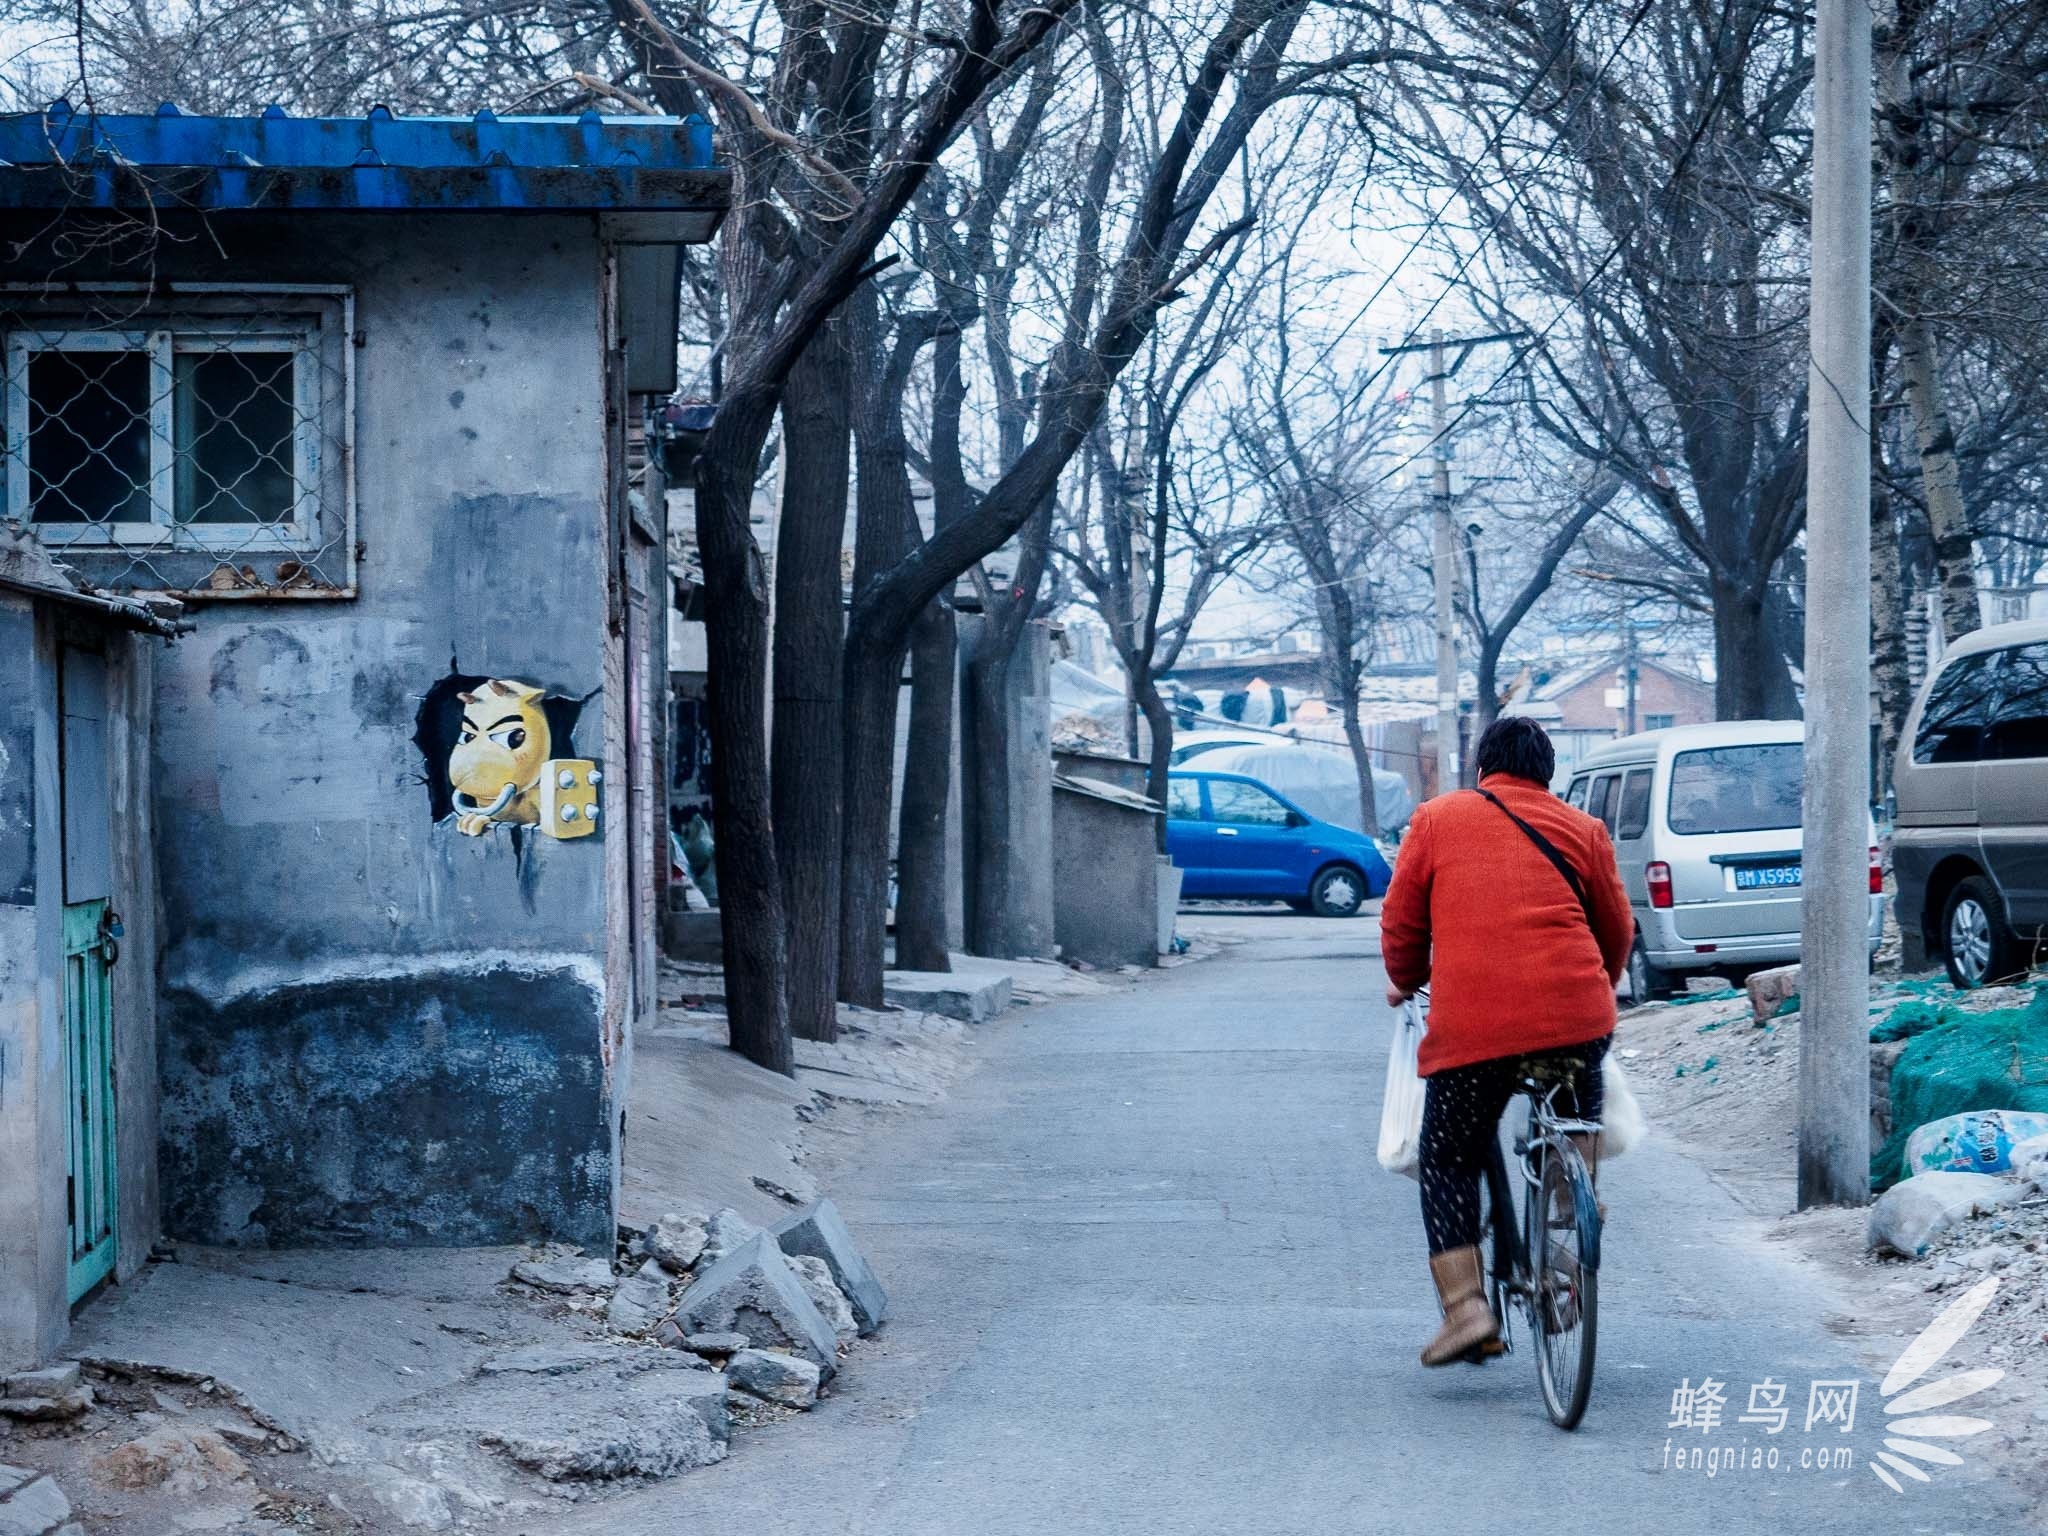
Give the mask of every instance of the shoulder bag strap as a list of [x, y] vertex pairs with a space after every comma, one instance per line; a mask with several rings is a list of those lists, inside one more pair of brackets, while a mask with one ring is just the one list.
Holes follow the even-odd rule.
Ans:
[[1492, 792], [1480, 788], [1476, 791], [1501, 810], [1531, 841], [1566, 881], [1578, 901], [1589, 928], [1597, 934], [1598, 930], [1594, 917], [1590, 898], [1584, 880], [1570, 862], [1543, 833], [1512, 811]]

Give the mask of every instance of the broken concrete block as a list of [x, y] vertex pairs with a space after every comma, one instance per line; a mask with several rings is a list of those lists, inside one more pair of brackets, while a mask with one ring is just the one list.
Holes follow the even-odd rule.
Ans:
[[634, 1274], [620, 1281], [607, 1304], [607, 1324], [616, 1331], [635, 1334], [643, 1333], [668, 1314], [670, 1298], [668, 1273], [651, 1258]]
[[557, 1294], [602, 1293], [611, 1291], [617, 1282], [609, 1264], [604, 1259], [566, 1255], [519, 1261], [511, 1270], [512, 1278], [535, 1288]]
[[588, 1389], [578, 1393], [550, 1392], [545, 1398], [478, 1404], [491, 1423], [479, 1438], [536, 1474], [554, 1481], [631, 1477], [661, 1478], [711, 1464], [726, 1456], [731, 1420], [725, 1405], [725, 1379], [717, 1373], [653, 1352], [642, 1352], [651, 1361], [669, 1360], [669, 1365], [627, 1373], [608, 1381], [590, 1379]]
[[45, 1536], [65, 1525], [72, 1513], [68, 1500], [56, 1483], [48, 1477], [36, 1477], [0, 1501], [0, 1536]]
[[170, 1423], [96, 1457], [92, 1465], [99, 1476], [115, 1487], [135, 1489], [160, 1487], [171, 1493], [188, 1494], [238, 1482], [251, 1476], [246, 1461], [215, 1432], [207, 1428]]
[[750, 1348], [734, 1354], [727, 1368], [727, 1380], [734, 1387], [763, 1400], [795, 1408], [807, 1408], [817, 1403], [821, 1377], [818, 1367], [809, 1360], [778, 1352]]
[[54, 1397], [40, 1396], [0, 1397], [0, 1416], [26, 1421], [46, 1422], [75, 1419], [86, 1413], [95, 1401], [92, 1386], [81, 1384], [73, 1390]]
[[707, 1358], [718, 1359], [729, 1357], [748, 1347], [750, 1343], [744, 1334], [728, 1332], [699, 1332], [686, 1335], [681, 1341], [682, 1347], [690, 1352]]
[[711, 1216], [707, 1230], [707, 1243], [702, 1256], [707, 1261], [716, 1263], [741, 1247], [763, 1230], [749, 1221], [732, 1208], [726, 1207]]
[[1008, 1010], [1012, 999], [1012, 978], [1007, 974], [968, 976], [950, 973], [906, 971], [886, 971], [884, 978], [884, 998], [888, 1004], [914, 1012], [932, 1013], [972, 1024], [982, 1023]]
[[692, 1331], [741, 1333], [756, 1347], [787, 1350], [815, 1362], [827, 1378], [836, 1367], [836, 1337], [769, 1234], [761, 1233], [700, 1273], [679, 1302], [674, 1317], [679, 1324]]
[[8, 1374], [0, 1384], [0, 1395], [9, 1398], [36, 1398], [57, 1399], [77, 1391], [81, 1385], [80, 1365], [76, 1362], [65, 1362], [36, 1370]]
[[643, 1240], [647, 1253], [665, 1269], [674, 1274], [682, 1274], [694, 1267], [705, 1252], [709, 1239], [706, 1220], [702, 1216], [669, 1214], [663, 1216], [645, 1234]]
[[0, 1499], [4, 1499], [21, 1487], [32, 1481], [39, 1475], [34, 1469], [0, 1464]]
[[1800, 990], [1801, 967], [1794, 964], [1751, 973], [1744, 983], [1756, 1023], [1761, 1024], [1776, 1016], [1787, 1002], [1797, 997]]
[[808, 1255], [785, 1256], [821, 1314], [832, 1327], [836, 1338], [843, 1344], [858, 1336], [860, 1330], [847, 1298], [834, 1282], [829, 1267], [823, 1259]]
[[872, 1333], [887, 1318], [887, 1296], [860, 1251], [834, 1203], [828, 1199], [779, 1223], [774, 1229], [775, 1239], [785, 1254], [811, 1256], [824, 1260], [838, 1289], [846, 1296], [862, 1335]]

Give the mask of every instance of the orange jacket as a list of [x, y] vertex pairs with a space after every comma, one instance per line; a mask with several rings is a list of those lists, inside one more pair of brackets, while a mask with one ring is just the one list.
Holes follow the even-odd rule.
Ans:
[[1635, 924], [1608, 835], [1602, 823], [1567, 805], [1540, 782], [1494, 773], [1480, 781], [1520, 817], [1543, 833], [1580, 874], [1591, 902], [1597, 935], [1563, 876], [1501, 809], [1473, 791], [1440, 796], [1418, 808], [1400, 848], [1382, 910], [1382, 950], [1388, 977], [1405, 991], [1430, 986], [1428, 1026], [1418, 1053], [1422, 1076], [1469, 1063], [1596, 1039], [1612, 1033], [1616, 1022], [1615, 990], [1632, 946]]

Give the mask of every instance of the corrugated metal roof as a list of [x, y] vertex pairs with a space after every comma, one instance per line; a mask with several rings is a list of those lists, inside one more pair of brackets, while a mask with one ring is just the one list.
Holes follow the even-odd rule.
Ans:
[[729, 178], [714, 166], [711, 126], [701, 118], [561, 116], [398, 117], [380, 105], [363, 118], [291, 117], [276, 106], [253, 118], [185, 114], [168, 102], [153, 115], [91, 115], [60, 100], [41, 112], [0, 116], [0, 207], [131, 206], [144, 190], [186, 206], [226, 211], [279, 208], [363, 209], [659, 210], [724, 208]]

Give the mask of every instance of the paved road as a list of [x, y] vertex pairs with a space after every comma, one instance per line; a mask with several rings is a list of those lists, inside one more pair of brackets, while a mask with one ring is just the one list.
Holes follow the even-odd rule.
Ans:
[[[1565, 1436], [1543, 1419], [1528, 1355], [1488, 1367], [1423, 1372], [1414, 1354], [1435, 1321], [1412, 1186], [1372, 1164], [1384, 1046], [1374, 922], [1239, 921], [1251, 941], [1112, 998], [1016, 1012], [980, 1034], [981, 1065], [941, 1108], [886, 1124], [830, 1180], [892, 1294], [897, 1319], [858, 1353], [835, 1396], [805, 1419], [745, 1435], [724, 1465], [572, 1515], [549, 1530], [992, 1536], [1446, 1531], [1677, 1532], [1782, 1528], [1817, 1534], [1994, 1529], [2009, 1497], [1966, 1466], [1900, 1498], [1862, 1464], [1877, 1444], [1875, 1380], [1821, 1322], [1827, 1303], [1750, 1242], [1732, 1202], [1676, 1153], [1654, 1147], [1612, 1166], [1600, 1373], [1586, 1424]], [[1809, 1381], [1863, 1379], [1856, 1432], [1801, 1429]], [[1709, 1376], [1728, 1384], [1725, 1423], [1711, 1434], [1668, 1430], [1674, 1388]], [[1667, 1440], [1692, 1447], [1779, 1451], [1779, 1470], [1678, 1472], [1662, 1466]], [[1766, 1376], [1790, 1383], [1791, 1425], [1776, 1437], [1732, 1423]], [[1854, 1448], [1848, 1471], [1799, 1471], [1800, 1452], [1826, 1444]]]

